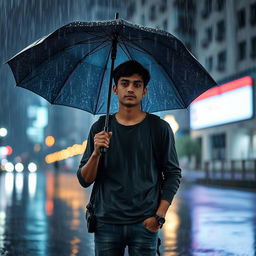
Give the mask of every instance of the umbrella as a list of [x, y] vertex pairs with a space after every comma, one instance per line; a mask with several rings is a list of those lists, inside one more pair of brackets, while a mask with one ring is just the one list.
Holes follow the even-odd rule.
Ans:
[[104, 129], [108, 131], [108, 115], [118, 110], [118, 102], [116, 96], [111, 101], [112, 73], [114, 66], [128, 60], [136, 60], [149, 70], [151, 79], [147, 87], [148, 91], [142, 102], [142, 110], [148, 112], [156, 112], [166, 110], [187, 108], [189, 104], [203, 92], [217, 84], [204, 68], [186, 48], [180, 40], [166, 31], [140, 26], [118, 18], [118, 13], [115, 20], [92, 22], [73, 22], [62, 27], [33, 43], [7, 61], [13, 73], [17, 86], [22, 87], [40, 95], [52, 104], [69, 106], [87, 111], [93, 114], [99, 114], [108, 113]]

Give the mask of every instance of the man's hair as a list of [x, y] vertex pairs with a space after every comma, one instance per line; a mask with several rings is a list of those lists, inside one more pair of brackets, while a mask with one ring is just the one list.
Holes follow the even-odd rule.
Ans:
[[135, 74], [139, 74], [142, 78], [144, 83], [144, 87], [146, 87], [150, 79], [150, 75], [149, 71], [142, 66], [139, 62], [132, 60], [128, 61], [127, 61], [121, 64], [114, 69], [113, 74], [115, 84], [117, 85], [118, 81], [120, 78], [121, 77], [127, 77], [131, 76]]

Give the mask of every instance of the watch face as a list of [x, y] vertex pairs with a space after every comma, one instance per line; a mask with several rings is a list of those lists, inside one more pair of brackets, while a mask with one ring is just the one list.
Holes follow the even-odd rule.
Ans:
[[159, 224], [162, 225], [165, 223], [165, 218], [164, 217], [156, 216], [158, 215], [155, 216]]
[[165, 219], [161, 217], [160, 217], [158, 221], [160, 225], [163, 225], [165, 223]]

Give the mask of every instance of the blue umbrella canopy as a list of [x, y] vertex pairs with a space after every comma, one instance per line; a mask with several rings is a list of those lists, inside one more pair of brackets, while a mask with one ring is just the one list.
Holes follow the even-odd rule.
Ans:
[[[14, 75], [17, 86], [22, 87], [40, 95], [52, 104], [63, 105], [81, 109], [94, 114], [102, 114], [107, 112], [107, 100], [111, 70], [111, 54], [114, 37], [116, 41], [116, 51], [115, 66], [129, 60], [136, 60], [149, 70], [151, 78], [147, 87], [148, 92], [142, 103], [142, 110], [148, 112], [154, 112], [166, 110], [187, 108], [192, 101], [205, 91], [217, 84], [205, 69], [187, 49], [179, 39], [167, 32], [134, 24], [121, 19], [108, 21], [90, 22], [73, 22], [62, 27], [33, 43], [13, 57], [7, 61]], [[116, 97], [112, 97], [110, 108], [110, 113], [118, 112], [118, 101]]]

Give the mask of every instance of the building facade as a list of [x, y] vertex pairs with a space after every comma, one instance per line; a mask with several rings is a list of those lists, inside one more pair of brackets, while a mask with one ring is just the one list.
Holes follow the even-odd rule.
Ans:
[[[196, 27], [197, 31], [195, 53], [198, 59], [205, 67], [222, 88], [230, 88], [237, 85], [241, 79], [245, 78], [243, 87], [251, 87], [250, 92], [247, 96], [243, 95], [242, 91], [237, 88], [228, 92], [226, 90], [215, 93], [210, 97], [206, 96], [205, 102], [201, 101], [203, 107], [206, 108], [210, 107], [210, 101], [216, 102], [213, 110], [208, 115], [215, 113], [219, 119], [223, 118], [223, 123], [209, 122], [207, 125], [191, 129], [191, 136], [199, 140], [202, 147], [202, 161], [229, 160], [246, 160], [256, 158], [256, 122], [255, 113], [256, 109], [255, 102], [256, 97], [255, 92], [256, 66], [256, 0], [250, 0], [239, 1], [231, 0], [227, 1], [221, 0], [207, 0], [203, 1], [197, 1]], [[239, 116], [239, 112], [244, 111], [247, 105], [250, 115]], [[229, 115], [224, 118], [224, 114], [229, 107], [231, 109]], [[224, 103], [219, 105], [217, 101], [222, 97]], [[192, 103], [190, 113], [193, 117], [193, 105]], [[234, 119], [230, 119], [230, 115], [234, 115]], [[218, 110], [216, 109], [221, 106], [223, 107]]]

